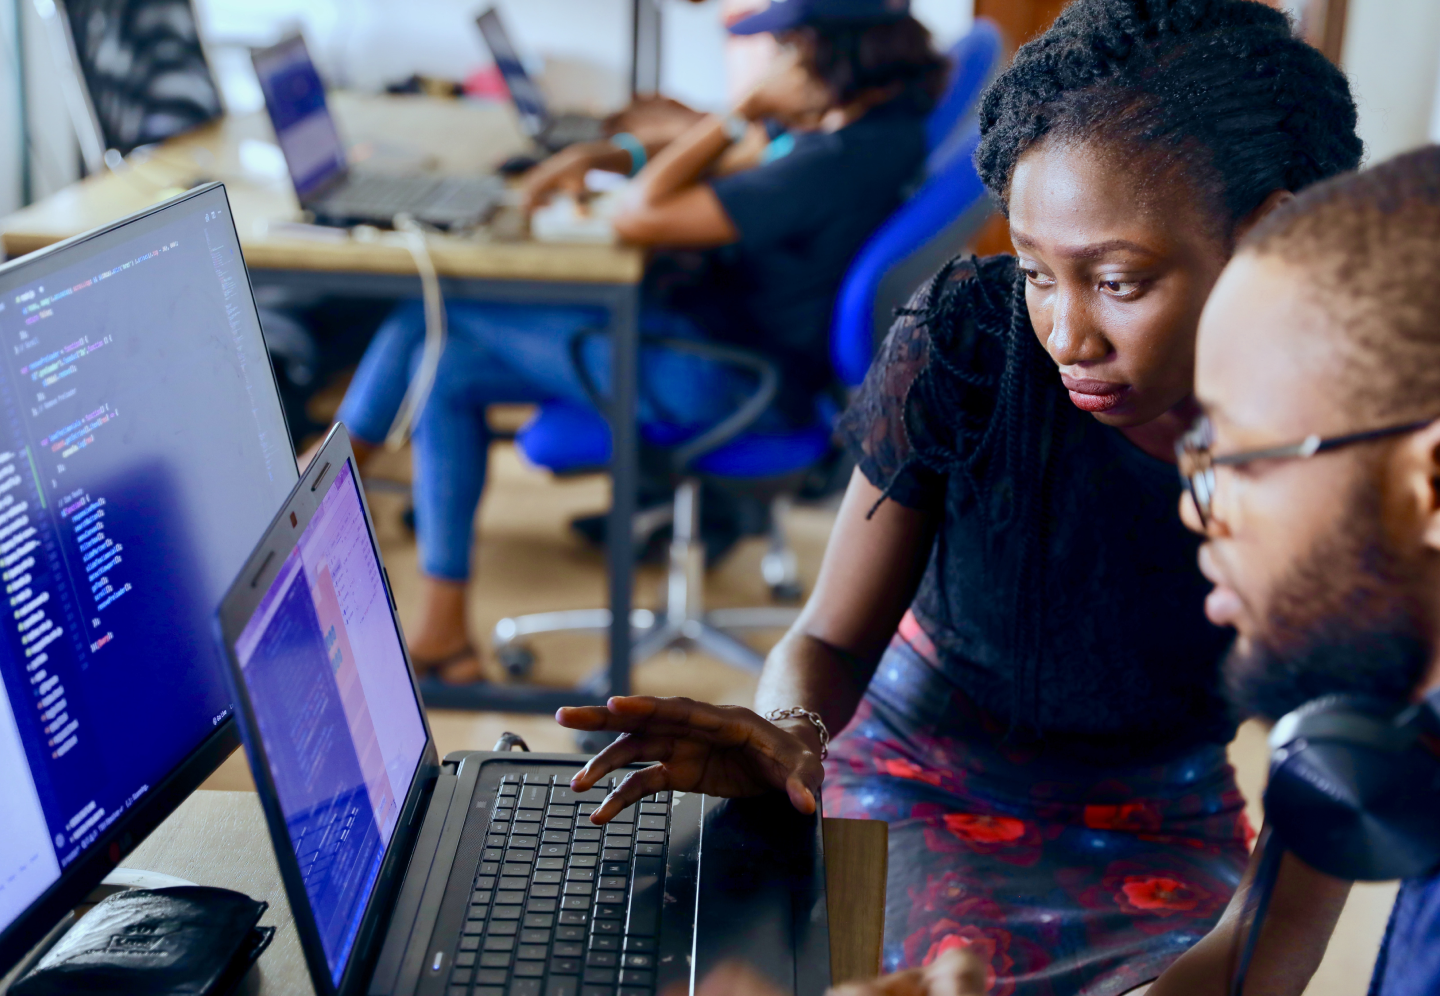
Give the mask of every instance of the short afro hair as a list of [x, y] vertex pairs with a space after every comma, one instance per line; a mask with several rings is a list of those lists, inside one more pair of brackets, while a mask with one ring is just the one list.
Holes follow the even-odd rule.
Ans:
[[1345, 393], [1363, 418], [1398, 419], [1440, 416], [1440, 180], [1440, 146], [1428, 146], [1365, 170], [1318, 184], [1268, 215], [1241, 241], [1238, 252], [1279, 259], [1295, 268], [1319, 305], [1333, 318], [1347, 361]]
[[982, 179], [1004, 205], [1018, 158], [1048, 135], [1069, 141], [1120, 144], [1128, 152], [1159, 153], [1161, 166], [1178, 164], [1230, 230], [1277, 190], [1295, 191], [1359, 165], [1364, 148], [1356, 132], [1357, 111], [1346, 77], [1319, 51], [1295, 37], [1285, 14], [1253, 0], [1074, 0], [1043, 35], [1020, 49], [1011, 65], [983, 94], [980, 115], [982, 139], [974, 157]]

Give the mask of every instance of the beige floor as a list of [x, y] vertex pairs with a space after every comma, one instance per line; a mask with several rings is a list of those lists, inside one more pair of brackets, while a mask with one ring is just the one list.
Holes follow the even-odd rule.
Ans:
[[[525, 467], [511, 446], [499, 445], [491, 452], [491, 489], [481, 514], [471, 618], [477, 634], [486, 635], [496, 620], [511, 613], [603, 605], [603, 565], [600, 554], [575, 540], [564, 525], [573, 516], [605, 509], [609, 485], [603, 476], [559, 480]], [[1394, 890], [1389, 885], [1357, 887], [1308, 996], [1359, 996], [1364, 993]], [[673, 652], [636, 668], [635, 689], [649, 694], [682, 694], [717, 702], [747, 704], [753, 694], [754, 678], [699, 655]], [[573, 750], [571, 739], [547, 717], [433, 710], [429, 716], [441, 753], [457, 749], [488, 748], [505, 729], [521, 734], [535, 750]], [[403, 622], [412, 616], [416, 595], [416, 547], [400, 523], [401, 498], [372, 491], [371, 503]], [[751, 539], [706, 578], [710, 606], [765, 605], [767, 593], [758, 571], [764, 542]], [[541, 641], [534, 680], [547, 685], [573, 684], [601, 659], [599, 638], [552, 638]], [[815, 508], [795, 510], [788, 524], [808, 589], [819, 563], [830, 522], [829, 513]], [[1231, 755], [1258, 827], [1258, 797], [1263, 784], [1266, 755], [1263, 730], [1247, 725], [1232, 747]], [[253, 788], [243, 755], [236, 753], [206, 784], [212, 788]], [[406, 455], [383, 454], [368, 472], [400, 480], [408, 476]], [[637, 604], [653, 606], [658, 602], [659, 570], [642, 569], [637, 586]], [[755, 645], [764, 648], [780, 634], [768, 634]], [[489, 660], [490, 676], [499, 679], [498, 668]]]

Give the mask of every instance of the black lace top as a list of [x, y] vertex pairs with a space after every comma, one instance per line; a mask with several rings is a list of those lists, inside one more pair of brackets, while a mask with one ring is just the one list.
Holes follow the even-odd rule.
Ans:
[[841, 425], [867, 478], [903, 506], [944, 511], [931, 560], [912, 607], [917, 620], [934, 642], [943, 668], [980, 706], [1010, 720], [1015, 735], [1074, 736], [1140, 751], [1180, 750], [1202, 742], [1227, 742], [1234, 730], [1219, 690], [1218, 663], [1230, 638], [1205, 620], [1202, 605], [1208, 587], [1195, 565], [1199, 540], [1182, 526], [1177, 511], [1181, 488], [1175, 468], [1142, 452], [1120, 433], [1073, 406], [1031, 327], [1014, 258], [952, 260], [900, 315]]

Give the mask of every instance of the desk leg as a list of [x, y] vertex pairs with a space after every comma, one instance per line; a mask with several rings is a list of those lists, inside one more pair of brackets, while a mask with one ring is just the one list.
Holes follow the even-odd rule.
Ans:
[[635, 512], [639, 469], [637, 415], [639, 333], [638, 328], [638, 289], [627, 287], [620, 291], [610, 310], [611, 388], [609, 419], [612, 438], [612, 507], [606, 537], [611, 624], [609, 636], [609, 695], [625, 695], [630, 693], [631, 642], [630, 621], [633, 590], [634, 559], [632, 525]]

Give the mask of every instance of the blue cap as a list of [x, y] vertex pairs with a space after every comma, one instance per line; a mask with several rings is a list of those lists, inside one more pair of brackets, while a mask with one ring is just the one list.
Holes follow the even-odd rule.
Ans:
[[728, 26], [729, 33], [737, 35], [750, 35], [764, 32], [777, 33], [807, 25], [853, 22], [877, 22], [898, 20], [909, 13], [909, 0], [770, 0], [769, 6]]

